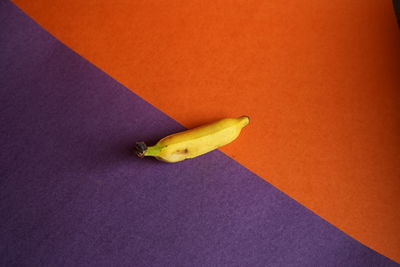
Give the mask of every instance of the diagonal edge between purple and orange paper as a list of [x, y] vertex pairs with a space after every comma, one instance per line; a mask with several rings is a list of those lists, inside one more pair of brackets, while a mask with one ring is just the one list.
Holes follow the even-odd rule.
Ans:
[[0, 259], [2, 265], [106, 266], [113, 265], [129, 266], [133, 264], [151, 266], [168, 264], [197, 266], [212, 265], [285, 266], [289, 265], [364, 266], [368, 265], [397, 266], [393, 262], [356, 241], [314, 214], [219, 151], [180, 164], [170, 165], [151, 160], [140, 160], [127, 153], [132, 140], [183, 129], [180, 125], [124, 87], [52, 37], [13, 5], [3, 1], [0, 5], [0, 20], [3, 24], [0, 69], [2, 73], [0, 97], [2, 112], [0, 138], [1, 193], [0, 210], [1, 214]]
[[396, 259], [399, 245], [398, 232], [398, 165], [398, 112], [396, 105], [399, 94], [395, 89], [399, 79], [395, 72], [399, 56], [396, 44], [398, 37], [396, 26], [390, 24], [389, 4], [379, 6], [371, 1], [358, 8], [355, 2], [344, 7], [337, 1], [321, 4], [309, 1], [290, 5], [273, 2], [269, 5], [215, 3], [207, 5], [188, 4], [182, 5], [151, 3], [136, 6], [119, 3], [111, 7], [103, 2], [89, 3], [69, 2], [67, 6], [62, 4], [49, 6], [46, 1], [31, 6], [23, 1], [15, 1], [47, 29], [76, 51], [162, 110], [187, 126], [219, 117], [247, 113], [253, 118], [252, 125], [242, 138], [246, 146], [233, 144], [223, 150], [228, 154], [318, 214], [365, 244]]

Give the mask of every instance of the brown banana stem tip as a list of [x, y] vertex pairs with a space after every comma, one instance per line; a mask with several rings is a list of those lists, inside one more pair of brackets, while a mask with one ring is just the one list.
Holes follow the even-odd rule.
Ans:
[[137, 156], [141, 158], [145, 157], [144, 156], [144, 153], [147, 149], [147, 145], [143, 142], [136, 142], [135, 147], [134, 149]]

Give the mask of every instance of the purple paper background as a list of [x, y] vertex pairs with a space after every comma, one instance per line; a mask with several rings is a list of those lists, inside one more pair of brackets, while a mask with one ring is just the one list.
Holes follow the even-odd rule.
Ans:
[[0, 266], [274, 266], [399, 266], [392, 261], [359, 243], [317, 216], [219, 151], [177, 164], [168, 164], [149, 159], [138, 159], [131, 154], [130, 148], [137, 140], [154, 141], [183, 127], [137, 96], [56, 40], [8, 1], [0, 1], [0, 230]]

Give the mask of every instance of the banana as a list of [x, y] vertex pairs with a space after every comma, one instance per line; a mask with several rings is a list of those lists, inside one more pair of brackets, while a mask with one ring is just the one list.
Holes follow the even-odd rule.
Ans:
[[135, 147], [136, 153], [139, 157], [152, 156], [159, 160], [172, 163], [181, 161], [199, 156], [209, 152], [229, 143], [236, 139], [239, 135], [243, 127], [249, 123], [249, 116], [242, 116], [238, 118], [225, 118], [212, 123], [188, 130], [170, 135], [161, 139], [158, 143], [153, 146], [148, 146], [143, 142], [137, 142]]

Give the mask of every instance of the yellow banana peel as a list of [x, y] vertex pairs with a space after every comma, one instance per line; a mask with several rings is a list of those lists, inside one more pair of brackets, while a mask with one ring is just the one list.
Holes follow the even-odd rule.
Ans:
[[244, 126], [246, 126], [249, 122], [249, 116], [242, 116], [238, 118], [225, 118], [212, 123], [181, 132], [173, 134], [163, 138], [153, 146], [148, 146], [143, 142], [137, 142], [135, 147], [136, 153], [139, 157], [152, 156], [159, 160], [172, 163], [181, 161], [199, 156], [209, 152], [227, 144], [235, 140], [239, 135]]

